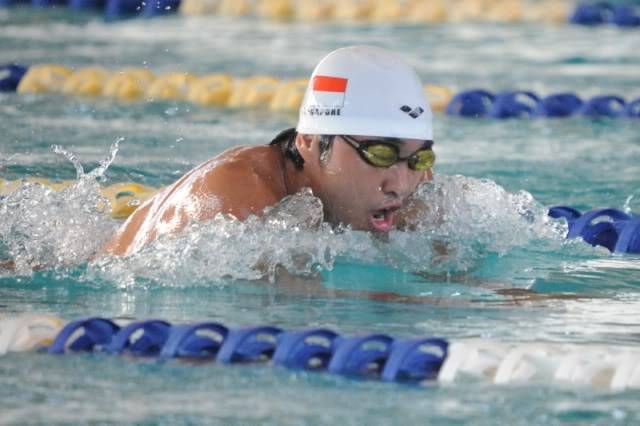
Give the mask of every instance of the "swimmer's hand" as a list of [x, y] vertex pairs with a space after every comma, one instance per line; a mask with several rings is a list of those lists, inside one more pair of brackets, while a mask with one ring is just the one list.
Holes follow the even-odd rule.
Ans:
[[401, 209], [397, 211], [396, 220], [396, 229], [404, 231], [415, 231], [419, 228], [421, 224], [426, 222], [425, 218], [429, 215], [430, 211], [429, 207], [423, 200], [413, 197], [411, 197]]
[[[426, 228], [438, 227], [443, 222], [440, 216], [434, 218], [430, 208], [424, 200], [416, 197], [411, 197], [403, 208], [398, 211], [396, 225], [398, 230], [405, 231], [416, 232]], [[447, 260], [451, 250], [447, 243], [441, 240], [432, 240], [433, 260], [434, 263], [441, 263]]]
[[0, 260], [0, 271], [15, 271], [16, 267], [15, 262], [12, 260], [2, 259], [4, 260]]
[[[0, 272], [16, 272], [17, 266], [14, 260], [10, 259], [2, 259], [0, 262]], [[34, 265], [30, 265], [30, 267], [33, 272], [42, 271], [48, 268], [47, 266], [42, 264], [38, 264]]]

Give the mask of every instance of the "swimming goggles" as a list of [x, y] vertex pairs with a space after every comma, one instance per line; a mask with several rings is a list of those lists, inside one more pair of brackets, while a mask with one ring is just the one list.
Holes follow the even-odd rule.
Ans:
[[399, 156], [399, 148], [397, 144], [382, 140], [375, 140], [375, 139], [359, 141], [350, 136], [344, 135], [339, 136], [356, 150], [361, 158], [370, 165], [377, 167], [387, 168], [401, 161], [407, 161], [408, 166], [411, 170], [420, 171], [424, 171], [432, 168], [435, 162], [435, 154], [432, 149], [433, 141], [425, 141], [424, 145], [409, 156], [404, 158]]

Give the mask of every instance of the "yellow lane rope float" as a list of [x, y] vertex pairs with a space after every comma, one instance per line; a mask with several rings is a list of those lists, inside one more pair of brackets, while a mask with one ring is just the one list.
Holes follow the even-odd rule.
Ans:
[[[116, 219], [125, 219], [140, 205], [145, 201], [157, 193], [160, 189], [136, 183], [117, 183], [101, 188], [101, 195], [108, 200], [111, 207], [111, 216]], [[31, 177], [20, 180], [9, 181], [0, 179], [0, 196], [5, 196], [10, 194], [26, 183], [31, 184], [39, 184], [57, 192], [61, 191], [73, 185], [76, 182], [71, 180], [59, 181], [57, 182], [42, 178], [36, 178]]]
[[27, 72], [21, 80], [17, 88], [17, 93], [33, 93], [35, 94], [51, 92], [55, 89], [61, 89], [67, 79], [72, 73], [71, 69], [62, 65], [52, 64], [38, 64], [30, 67]]
[[145, 201], [150, 198], [158, 192], [157, 188], [150, 187], [136, 183], [118, 183], [102, 188], [101, 194], [110, 201], [111, 209], [111, 216], [116, 219], [124, 219], [131, 215], [135, 209]]
[[[272, 111], [287, 112], [297, 112], [304, 96], [307, 84], [307, 79], [287, 79], [283, 80], [267, 75], [259, 75], [242, 78], [236, 78], [229, 74], [219, 73], [198, 75], [187, 72], [173, 72], [157, 75], [147, 69], [129, 68], [116, 71], [94, 66], [73, 69], [57, 64], [41, 64], [30, 66], [15, 90], [21, 94], [34, 94], [57, 93], [67, 96], [90, 97], [105, 97], [127, 102], [144, 100], [149, 102], [173, 100], [189, 102], [203, 106], [238, 108], [260, 108]], [[449, 88], [433, 85], [426, 85], [424, 89], [434, 111], [443, 111], [453, 96], [453, 92]]]
[[256, 1], [242, 0], [183, 0], [179, 9], [180, 13], [187, 15], [215, 15], [235, 17], [248, 16], [280, 21], [303, 21], [307, 22], [350, 21], [370, 23], [385, 22], [416, 22], [434, 23], [472, 21], [513, 22], [530, 21], [541, 22], [567, 22], [573, 7], [573, 2], [565, 0], [260, 0]]

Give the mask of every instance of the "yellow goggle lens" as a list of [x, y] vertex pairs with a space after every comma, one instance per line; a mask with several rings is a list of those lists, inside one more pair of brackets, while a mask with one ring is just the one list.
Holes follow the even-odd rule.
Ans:
[[413, 158], [415, 158], [414, 162], [410, 162], [410, 166], [415, 170], [419, 171], [423, 171], [432, 168], [435, 162], [435, 153], [430, 149], [422, 149], [413, 154]]
[[381, 145], [372, 145], [366, 148], [365, 152], [367, 153], [369, 161], [376, 166], [381, 167], [390, 167], [398, 160], [398, 156], [396, 152], [392, 147], [385, 145], [379, 144]]

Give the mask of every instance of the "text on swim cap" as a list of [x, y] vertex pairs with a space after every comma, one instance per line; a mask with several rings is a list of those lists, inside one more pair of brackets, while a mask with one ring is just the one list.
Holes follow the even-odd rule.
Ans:
[[330, 108], [314, 106], [311, 106], [306, 109], [306, 114], [314, 116], [341, 116], [341, 108]]

